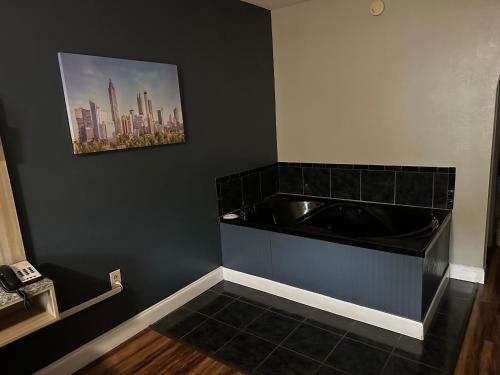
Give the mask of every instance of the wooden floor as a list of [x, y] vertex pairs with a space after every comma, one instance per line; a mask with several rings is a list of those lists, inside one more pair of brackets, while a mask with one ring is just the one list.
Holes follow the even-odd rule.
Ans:
[[76, 373], [81, 375], [122, 374], [148, 375], [153, 374], [181, 374], [204, 375], [208, 374], [219, 375], [244, 375], [187, 346], [170, 339], [150, 329], [147, 329]]
[[[172, 340], [149, 329], [147, 329], [112, 351], [78, 372], [77, 374], [95, 375], [102, 374], [191, 374], [235, 375], [240, 373], [189, 347]], [[491, 249], [487, 275], [485, 284], [479, 288], [478, 294], [473, 309], [454, 375], [500, 375], [500, 249]]]
[[474, 304], [469, 323], [456, 367], [454, 375], [500, 375], [500, 248], [495, 248], [490, 250], [490, 254], [485, 282], [484, 286], [480, 286], [476, 300]]

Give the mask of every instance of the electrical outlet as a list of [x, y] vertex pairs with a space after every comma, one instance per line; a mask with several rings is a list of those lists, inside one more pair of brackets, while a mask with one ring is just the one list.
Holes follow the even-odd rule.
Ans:
[[109, 276], [112, 289], [119, 287], [119, 283], [121, 284], [122, 279], [121, 278], [121, 272], [119, 268], [118, 270], [117, 270], [110, 272]]

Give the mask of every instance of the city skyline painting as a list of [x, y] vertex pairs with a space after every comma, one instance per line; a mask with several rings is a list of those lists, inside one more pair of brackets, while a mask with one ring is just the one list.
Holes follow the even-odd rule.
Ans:
[[66, 53], [58, 53], [59, 63], [63, 85], [74, 154], [108, 151], [185, 142], [184, 128], [177, 65]]

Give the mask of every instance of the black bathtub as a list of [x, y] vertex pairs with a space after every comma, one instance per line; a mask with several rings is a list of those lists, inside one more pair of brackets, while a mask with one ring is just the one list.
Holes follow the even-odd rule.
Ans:
[[426, 248], [441, 225], [447, 218], [450, 212], [446, 210], [375, 203], [329, 199], [314, 198], [283, 194], [278, 194], [261, 202], [243, 207], [235, 212], [240, 217], [230, 220], [221, 219], [221, 221], [236, 224], [337, 242], [395, 252], [424, 255]]
[[221, 218], [222, 265], [226, 268], [378, 310], [422, 322], [428, 311], [448, 268], [451, 211], [445, 210], [353, 201], [304, 197], [294, 195], [278, 194], [259, 203], [234, 211], [239, 217], [231, 220]]

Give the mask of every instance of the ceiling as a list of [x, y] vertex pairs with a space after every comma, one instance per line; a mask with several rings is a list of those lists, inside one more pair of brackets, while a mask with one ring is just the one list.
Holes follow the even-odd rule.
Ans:
[[256, 5], [270, 10], [281, 8], [304, 2], [309, 0], [240, 0], [242, 1]]

